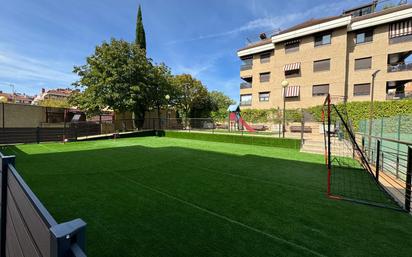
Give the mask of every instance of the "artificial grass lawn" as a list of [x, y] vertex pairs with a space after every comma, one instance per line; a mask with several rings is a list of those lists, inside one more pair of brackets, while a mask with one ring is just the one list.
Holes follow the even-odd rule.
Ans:
[[323, 162], [323, 156], [299, 153], [298, 150], [280, 148], [168, 138], [147, 137], [62, 144], [58, 143], [34, 145], [23, 145], [11, 148], [7, 151], [17, 155], [16, 164], [17, 168], [54, 217], [60, 222], [80, 217], [87, 222], [87, 256], [254, 256], [412, 256], [412, 217], [404, 213], [342, 201], [331, 200], [325, 197], [326, 172]]

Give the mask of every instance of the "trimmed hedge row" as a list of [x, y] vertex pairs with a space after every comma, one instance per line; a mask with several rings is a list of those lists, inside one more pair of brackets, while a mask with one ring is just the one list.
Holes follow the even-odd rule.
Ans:
[[[386, 117], [392, 117], [400, 115], [412, 115], [412, 99], [403, 99], [405, 100], [387, 101], [374, 101], [374, 118], [376, 119]], [[348, 115], [352, 122], [352, 125], [357, 129], [361, 120], [369, 120], [369, 115], [370, 105], [369, 101], [364, 101], [362, 102], [349, 102], [345, 104], [341, 103], [336, 105], [339, 111], [343, 112], [346, 108]], [[242, 116], [247, 122], [254, 123], [279, 123], [283, 117], [280, 111], [280, 114], [277, 109], [264, 109], [260, 110], [256, 109], [246, 109], [242, 111]], [[290, 109], [286, 111], [286, 117], [288, 122], [300, 122], [302, 117], [302, 109]], [[315, 121], [321, 122], [322, 105], [311, 107], [303, 110], [311, 114]]]
[[[374, 119], [386, 117], [391, 117], [401, 115], [405, 115], [412, 114], [412, 100], [408, 99], [407, 100], [387, 101], [378, 101], [374, 102]], [[346, 108], [348, 115], [352, 122], [352, 124], [357, 130], [360, 121], [369, 119], [370, 102], [366, 101], [364, 102], [350, 102], [345, 104], [341, 103], [337, 104], [336, 106], [339, 111], [342, 111]], [[322, 106], [316, 106], [308, 109], [308, 110], [317, 121], [321, 121]]]
[[[282, 121], [283, 117], [282, 110], [274, 109], [244, 109], [241, 113], [243, 119], [249, 122], [254, 123], [266, 123], [270, 122], [272, 123], [276, 123], [276, 124]], [[288, 122], [300, 122], [302, 117], [302, 113], [301, 109], [287, 109], [286, 112], [286, 118]]]
[[301, 141], [298, 139], [288, 139], [267, 137], [255, 136], [230, 135], [224, 134], [215, 134], [205, 133], [187, 132], [165, 131], [163, 136], [174, 138], [178, 138], [198, 140], [206, 141], [221, 142], [227, 143], [246, 144], [262, 146], [266, 146], [275, 147], [295, 149], [300, 149]]

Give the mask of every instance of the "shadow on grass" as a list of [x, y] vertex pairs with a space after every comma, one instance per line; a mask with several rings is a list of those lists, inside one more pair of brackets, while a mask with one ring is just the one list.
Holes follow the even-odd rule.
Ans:
[[367, 255], [382, 256], [388, 255], [407, 256], [411, 250], [402, 243], [405, 235], [412, 236], [412, 220], [406, 215], [386, 210], [329, 200], [324, 195], [326, 187], [326, 170], [324, 165], [296, 160], [289, 160], [251, 155], [238, 155], [179, 147], [160, 147], [131, 146], [97, 149], [35, 154], [27, 154], [17, 147], [8, 149], [18, 156], [15, 165], [59, 222], [79, 216], [88, 222], [88, 250], [90, 256], [297, 256], [328, 255], [332, 256]]

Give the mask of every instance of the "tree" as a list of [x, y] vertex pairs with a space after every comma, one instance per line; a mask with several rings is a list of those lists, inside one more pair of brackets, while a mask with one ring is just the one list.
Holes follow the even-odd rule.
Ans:
[[218, 91], [213, 91], [208, 93], [211, 102], [212, 108], [212, 110], [209, 116], [215, 120], [223, 121], [227, 116], [228, 114], [227, 111], [229, 105], [235, 104], [235, 101], [226, 95], [222, 92]]
[[67, 108], [71, 107], [71, 106], [68, 100], [50, 99], [45, 99], [41, 101], [40, 101], [39, 105], [41, 106], [48, 107]]
[[174, 76], [172, 83], [173, 83], [173, 102], [179, 110], [183, 113], [185, 120], [191, 116], [189, 115], [193, 108], [202, 103], [203, 100], [207, 99], [208, 95], [207, 96], [208, 92], [205, 86], [198, 80], [194, 78], [189, 74], [178, 75]]
[[145, 52], [136, 44], [120, 40], [111, 39], [110, 43], [105, 42], [101, 45], [96, 47], [95, 53], [88, 57], [86, 65], [80, 66], [74, 66], [74, 72], [81, 78], [73, 84], [78, 88], [82, 88], [85, 91], [71, 98], [71, 102], [80, 108], [92, 112], [96, 112], [108, 106], [115, 111], [123, 112], [132, 111], [135, 116], [136, 127], [141, 128], [143, 125], [145, 114], [150, 104], [150, 88], [153, 82], [153, 77], [151, 74], [153, 67], [151, 60], [146, 59]]
[[149, 107], [153, 108], [157, 110], [157, 115], [159, 119], [159, 128], [160, 126], [160, 121], [161, 109], [168, 104], [168, 100], [166, 99], [166, 95], [173, 96], [172, 83], [172, 77], [171, 72], [169, 67], [164, 64], [159, 64], [161, 65], [156, 65], [152, 67], [152, 71], [150, 73], [152, 83], [150, 83], [149, 88]]
[[137, 18], [136, 29], [136, 36], [135, 43], [142, 49], [146, 50], [146, 39], [144, 27], [142, 19], [142, 15], [141, 6], [139, 5]]

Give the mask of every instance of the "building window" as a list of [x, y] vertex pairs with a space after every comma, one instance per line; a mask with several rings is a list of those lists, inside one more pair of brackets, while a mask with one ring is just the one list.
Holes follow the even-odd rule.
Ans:
[[285, 53], [290, 53], [299, 51], [300, 41], [298, 40], [293, 40], [295, 41], [290, 41], [285, 43]]
[[250, 106], [252, 103], [252, 94], [248, 94], [244, 95], [241, 95], [240, 98], [240, 105], [243, 106]]
[[324, 71], [329, 71], [330, 69], [330, 59], [326, 59], [322, 60], [314, 61], [313, 71], [315, 72]]
[[408, 71], [412, 71], [412, 51], [406, 51], [408, 52], [404, 52], [389, 54], [388, 57], [388, 67], [387, 71], [390, 72]]
[[246, 58], [242, 58], [241, 71], [246, 70], [252, 69], [253, 63], [253, 57], [244, 57]]
[[367, 30], [369, 31], [358, 32], [356, 35], [355, 39], [355, 43], [358, 44], [369, 42], [372, 42], [373, 40], [373, 30]]
[[372, 57], [369, 57], [365, 58], [355, 59], [355, 70], [358, 70], [371, 69], [372, 65]]
[[266, 72], [264, 73], [260, 73], [260, 81], [261, 83], [265, 82], [269, 82], [270, 80], [270, 72]]
[[370, 83], [364, 83], [362, 84], [355, 84], [354, 87], [354, 91], [353, 95], [356, 96], [365, 96], [370, 95]]
[[289, 71], [285, 71], [285, 78], [290, 78], [299, 77], [301, 75], [300, 70], [291, 70]]
[[324, 96], [328, 94], [329, 92], [329, 84], [324, 84], [320, 85], [314, 85], [312, 89], [312, 96]]
[[331, 33], [327, 33], [329, 34], [323, 34], [315, 36], [315, 47], [325, 45], [331, 44]]
[[394, 23], [393, 23], [389, 25], [389, 38], [392, 39], [397, 37], [401, 37], [408, 36], [412, 35], [412, 19], [409, 19]]
[[268, 53], [264, 53], [260, 55], [260, 62], [261, 64], [265, 63], [269, 63], [270, 62], [271, 52], [266, 52]]
[[362, 16], [372, 13], [373, 11], [371, 6], [367, 7], [355, 10], [354, 12], [353, 10], [352, 16], [356, 17], [361, 16]]
[[287, 78], [291, 78], [300, 76], [301, 74], [300, 68], [301, 64], [299, 61], [298, 63], [294, 63], [288, 64], [284, 66], [285, 77]]
[[259, 101], [262, 102], [268, 102], [269, 100], [270, 92], [262, 92], [260, 93], [259, 94]]

